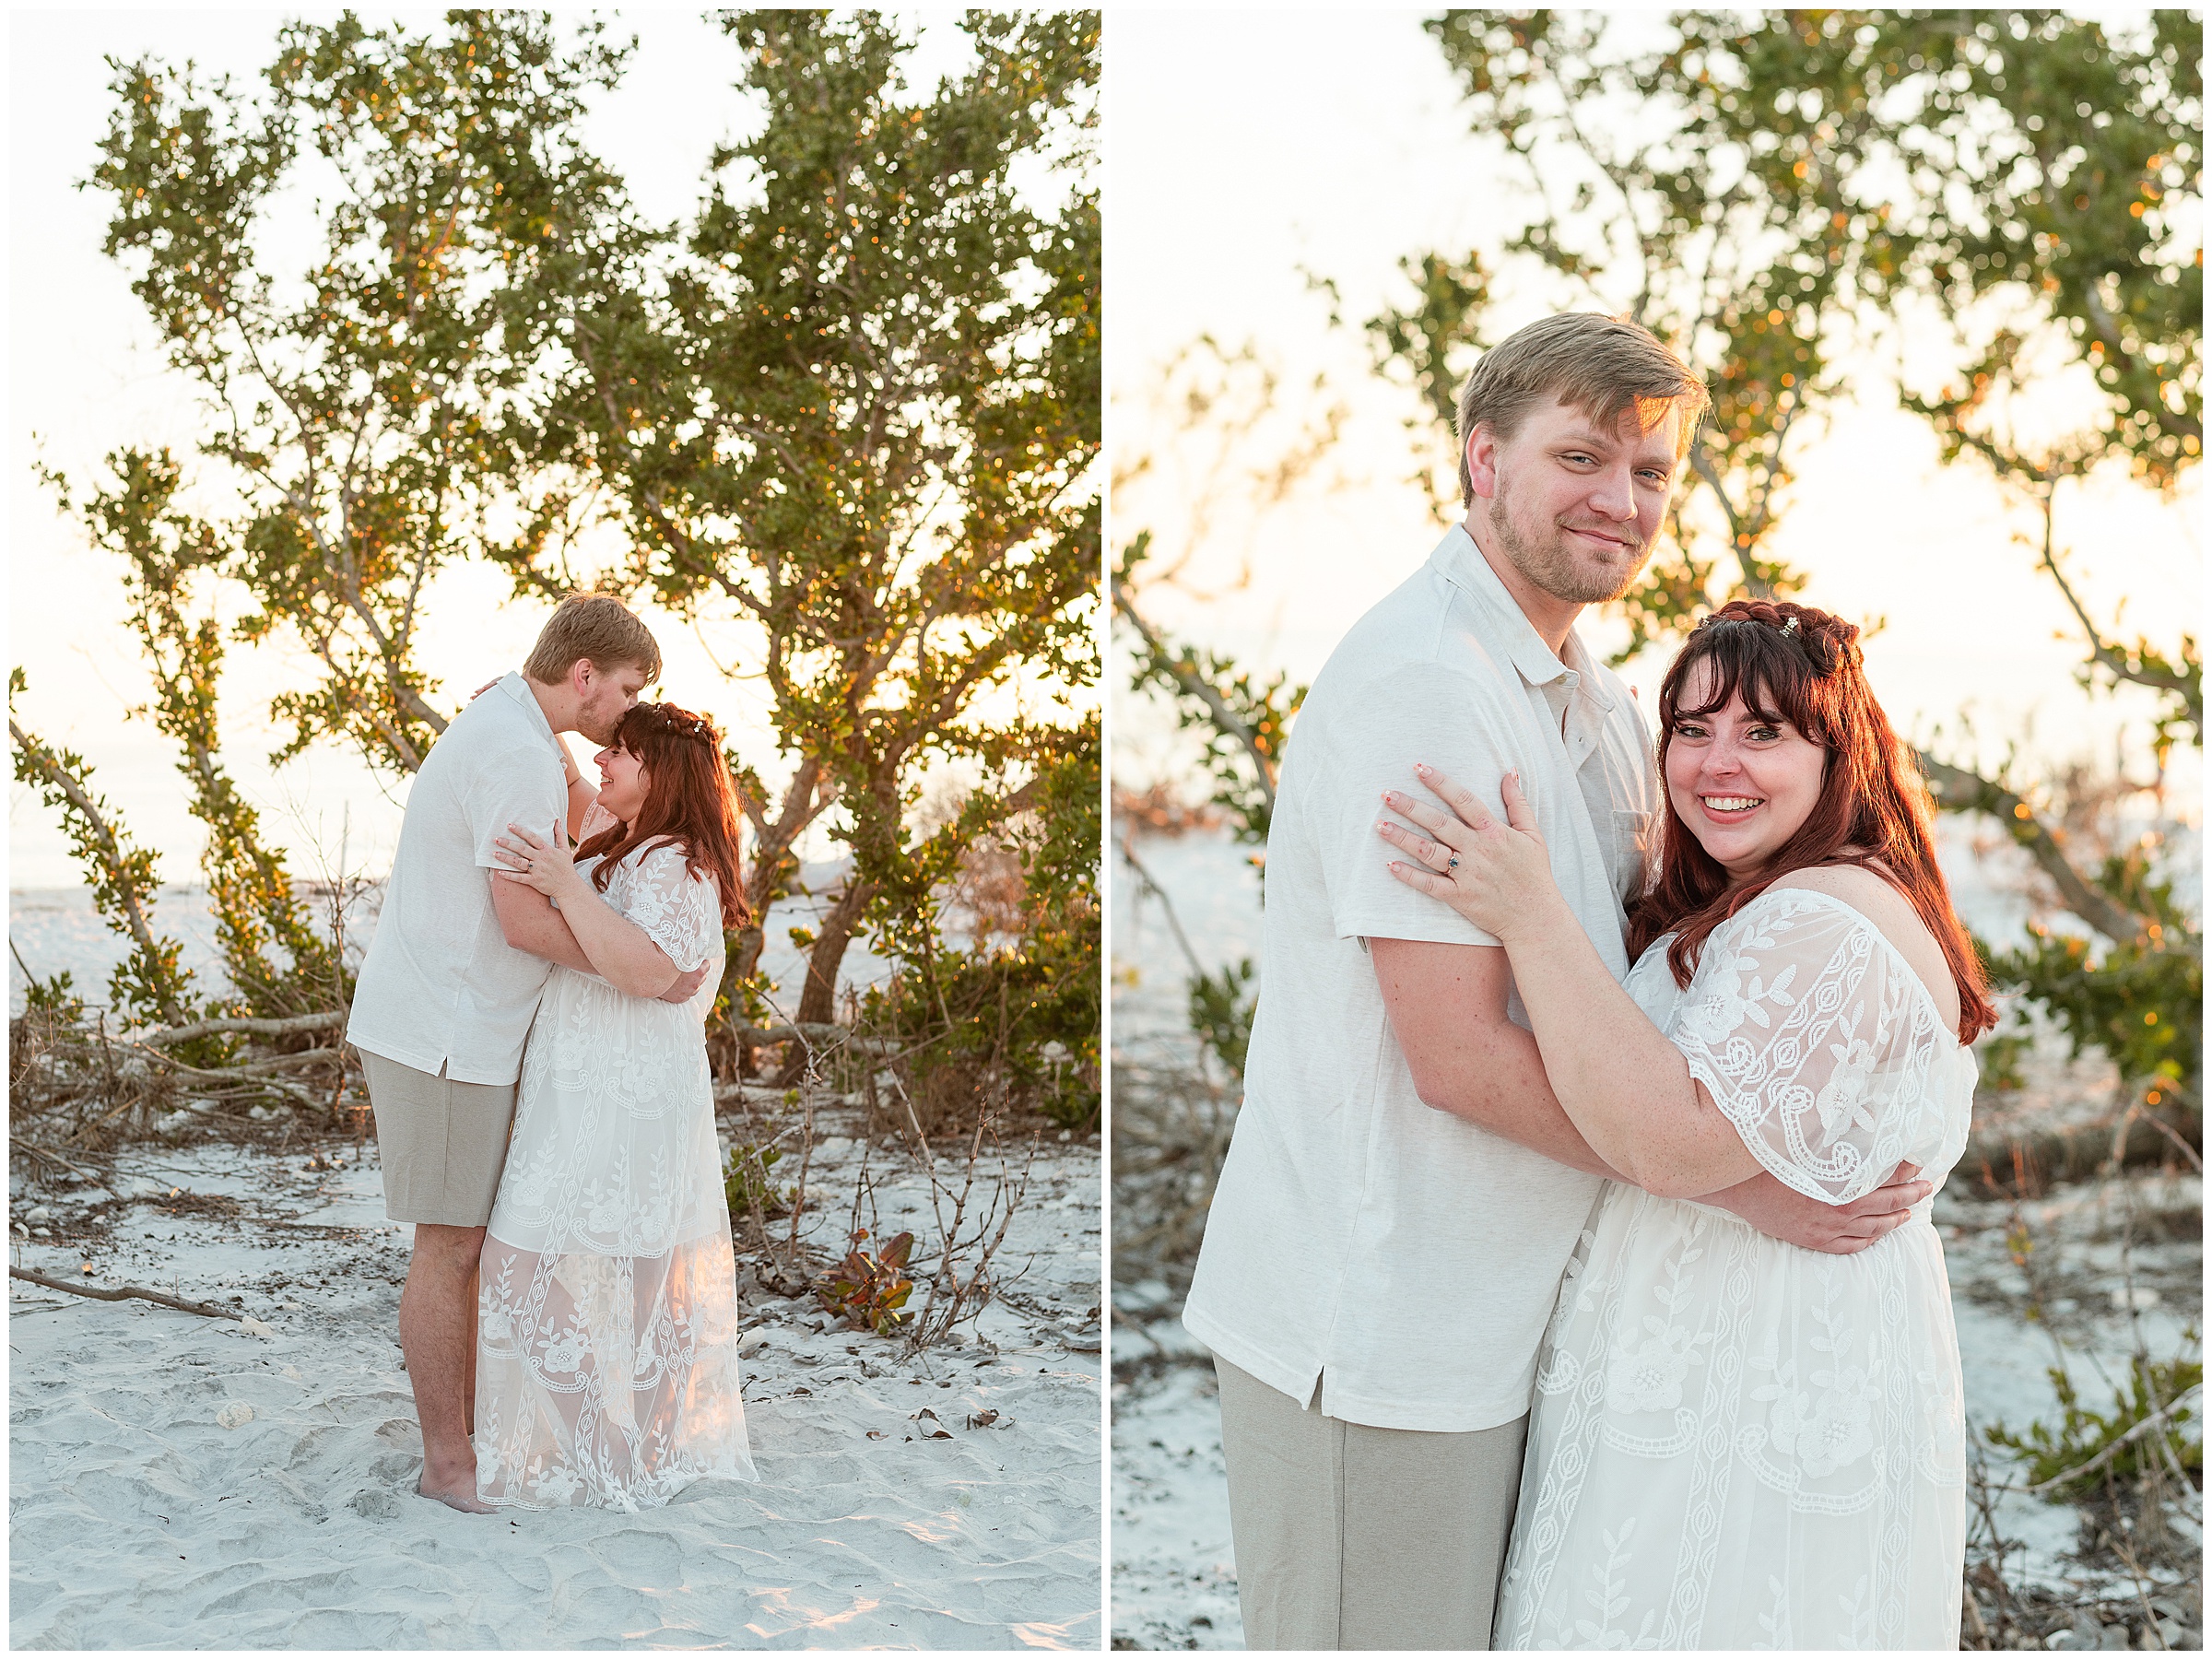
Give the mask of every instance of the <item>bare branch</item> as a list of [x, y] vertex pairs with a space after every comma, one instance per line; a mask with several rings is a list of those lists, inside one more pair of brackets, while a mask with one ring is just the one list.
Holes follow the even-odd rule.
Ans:
[[1253, 729], [1240, 718], [1213, 686], [1188, 668], [1182, 660], [1172, 655], [1135, 606], [1125, 584], [1116, 579], [1112, 585], [1113, 605], [1138, 632], [1156, 662], [1171, 675], [1180, 690], [1204, 706], [1216, 728], [1242, 747], [1252, 760], [1270, 813], [1276, 801], [1276, 762], [1266, 752]]
[[2147, 938], [2148, 923], [2096, 890], [2068, 861], [2060, 844], [2063, 833], [2045, 825], [2023, 799], [2001, 784], [1921, 751], [1917, 755], [1939, 806], [1949, 811], [1983, 811], [2005, 824], [2015, 839], [2052, 880], [2069, 911], [2116, 944]]

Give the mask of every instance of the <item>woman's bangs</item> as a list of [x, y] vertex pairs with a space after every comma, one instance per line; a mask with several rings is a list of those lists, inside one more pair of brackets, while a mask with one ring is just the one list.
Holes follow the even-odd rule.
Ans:
[[1694, 634], [1690, 658], [1682, 665], [1676, 687], [1678, 693], [1697, 663], [1710, 665], [1713, 677], [1706, 700], [1695, 706], [1677, 702], [1668, 718], [1706, 716], [1725, 708], [1740, 690], [1746, 711], [1760, 720], [1785, 723], [1814, 742], [1823, 742], [1823, 724], [1812, 704], [1810, 670], [1794, 646], [1779, 638], [1761, 638], [1776, 632], [1762, 623], [1731, 620], [1711, 630], [1715, 636], [1711, 644], [1698, 652]]

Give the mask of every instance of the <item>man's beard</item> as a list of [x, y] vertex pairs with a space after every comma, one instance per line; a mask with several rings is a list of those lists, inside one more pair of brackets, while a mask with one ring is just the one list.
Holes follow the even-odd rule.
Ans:
[[[1508, 477], [1500, 474], [1488, 520], [1501, 553], [1535, 587], [1562, 601], [1578, 604], [1606, 603], [1620, 597], [1633, 583], [1642, 569], [1648, 550], [1643, 545], [1636, 547], [1625, 569], [1618, 572], [1579, 562], [1564, 542], [1566, 532], [1554, 524], [1547, 536], [1525, 536], [1512, 512]], [[1611, 534], [1634, 534], [1622, 529]]]
[[627, 711], [626, 705], [608, 710], [603, 710], [588, 707], [579, 713], [576, 728], [582, 736], [594, 744], [605, 747], [612, 744], [623, 715]]

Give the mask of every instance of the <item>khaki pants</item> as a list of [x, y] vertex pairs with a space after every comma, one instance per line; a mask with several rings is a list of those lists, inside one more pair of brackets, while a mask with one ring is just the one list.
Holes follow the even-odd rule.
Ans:
[[1329, 1418], [1217, 1358], [1234, 1556], [1248, 1649], [1486, 1649], [1521, 1477], [1526, 1419], [1480, 1432], [1441, 1433], [1374, 1428]]

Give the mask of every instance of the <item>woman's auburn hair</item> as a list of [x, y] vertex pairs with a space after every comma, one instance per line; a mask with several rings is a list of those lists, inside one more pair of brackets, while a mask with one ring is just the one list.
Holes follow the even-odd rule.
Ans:
[[647, 781], [646, 799], [634, 818], [593, 835], [577, 849], [575, 858], [601, 857], [591, 877], [596, 889], [605, 893], [616, 865], [631, 851], [658, 839], [681, 846], [689, 871], [716, 880], [724, 928], [742, 928], [751, 921], [740, 877], [738, 806], [735, 791], [719, 746], [719, 734], [706, 718], [665, 702], [635, 704], [621, 717], [610, 744], [637, 759]]
[[[1785, 723], [1827, 751], [1822, 786], [1812, 811], [1757, 877], [1736, 887], [1667, 802], [1657, 877], [1628, 907], [1630, 960], [1672, 930], [1667, 960], [1677, 984], [1687, 986], [1711, 932], [1789, 872], [1821, 865], [1860, 865], [1884, 877], [1909, 901], [1943, 951], [1959, 994], [1960, 1042], [1969, 1042], [1997, 1021], [1983, 965], [1958, 917], [1934, 852], [1934, 805], [1927, 785], [1866, 683], [1856, 627], [1822, 610], [1785, 602], [1735, 600], [1706, 617], [1668, 670], [1660, 691], [1658, 757], [1664, 792], [1667, 755], [1677, 717], [1712, 714], [1740, 692], [1746, 708], [1763, 719]], [[1679, 700], [1694, 668], [1707, 662], [1714, 673], [1700, 707], [1682, 708]]]

